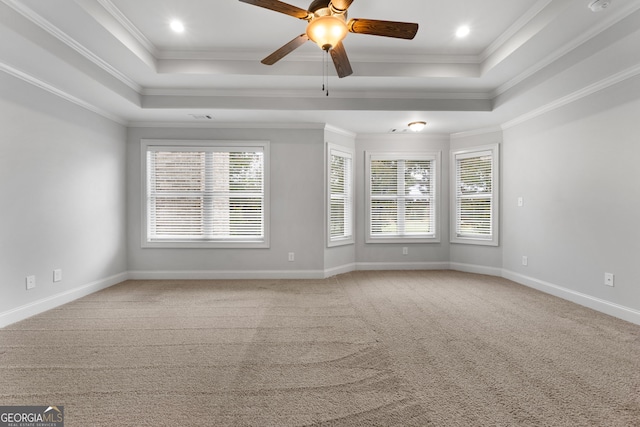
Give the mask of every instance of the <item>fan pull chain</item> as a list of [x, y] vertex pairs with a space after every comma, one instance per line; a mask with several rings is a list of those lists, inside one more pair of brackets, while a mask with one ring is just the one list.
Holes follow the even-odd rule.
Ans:
[[328, 98], [329, 94], [329, 49], [327, 49], [326, 52], [325, 68], [326, 84], [326, 95]]
[[323, 94], [325, 91], [325, 68], [326, 56], [327, 55], [323, 54], [322, 59], [322, 88]]
[[323, 56], [323, 60], [322, 64], [323, 70], [323, 78], [322, 91], [326, 94], [324, 95], [329, 96], [329, 49], [323, 49], [325, 53]]

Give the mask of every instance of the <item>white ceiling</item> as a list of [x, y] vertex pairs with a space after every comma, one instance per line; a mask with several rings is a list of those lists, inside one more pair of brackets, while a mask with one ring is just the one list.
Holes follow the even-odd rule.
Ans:
[[[499, 126], [566, 97], [604, 78], [640, 63], [637, 44], [640, 25], [640, 0], [615, 0], [604, 12], [594, 13], [587, 7], [591, 0], [355, 0], [349, 10], [349, 17], [415, 22], [421, 26], [413, 41], [350, 33], [344, 41], [355, 74], [338, 80], [331, 66], [328, 97], [322, 93], [322, 51], [310, 41], [273, 66], [261, 65], [260, 60], [305, 30], [306, 21], [234, 0], [0, 0], [0, 67], [9, 72], [123, 124], [158, 124], [214, 126], [302, 126], [321, 122], [358, 134], [388, 133], [393, 128], [403, 133], [409, 121], [422, 120], [429, 122], [426, 133], [456, 133]], [[171, 19], [181, 19], [187, 28], [183, 34], [172, 33], [168, 25]], [[470, 25], [472, 33], [465, 39], [457, 39], [453, 33], [462, 24]], [[605, 58], [623, 52], [615, 67]], [[291, 0], [290, 4], [306, 9], [307, 2]], [[193, 115], [211, 114], [212, 120], [198, 120]]]

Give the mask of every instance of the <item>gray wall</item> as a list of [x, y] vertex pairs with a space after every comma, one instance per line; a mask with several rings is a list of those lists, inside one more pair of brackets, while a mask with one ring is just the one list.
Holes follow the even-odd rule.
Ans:
[[[127, 270], [125, 189], [126, 185], [125, 128], [4, 73], [0, 73], [0, 194], [2, 219], [0, 223], [0, 314], [26, 306], [31, 314], [49, 306], [41, 301], [60, 303], [77, 296], [80, 288], [113, 284]], [[25, 282], [26, 275], [36, 275], [36, 288], [26, 291]], [[53, 269], [63, 269], [63, 280], [53, 284]]]
[[[581, 302], [594, 298], [640, 311], [640, 229], [637, 224], [640, 213], [640, 177], [638, 166], [640, 155], [640, 77], [635, 77], [504, 131], [502, 188], [503, 218], [502, 222], [503, 266], [506, 277], [535, 279], [532, 285], [557, 286], [583, 297]], [[615, 273], [615, 288], [603, 286], [604, 272]], [[517, 207], [517, 197], [524, 197], [524, 207]], [[529, 266], [522, 266], [522, 255], [528, 256]]]
[[[129, 266], [134, 276], [167, 278], [174, 277], [210, 278], [230, 276], [235, 277], [256, 277], [321, 276], [324, 270], [324, 166], [325, 162], [324, 141], [324, 128], [310, 129], [228, 129], [157, 128], [131, 128], [128, 133], [128, 173], [129, 229], [128, 238]], [[141, 176], [140, 139], [257, 140], [270, 140], [271, 166], [271, 208], [270, 249], [159, 249], [141, 248]], [[295, 262], [288, 262], [288, 252], [295, 252]]]
[[[501, 275], [502, 261], [503, 253], [502, 246], [501, 229], [500, 232], [499, 247], [451, 243], [450, 248], [449, 259], [453, 268], [497, 275]], [[453, 135], [451, 139], [450, 147], [452, 151], [455, 150], [494, 144], [499, 143], [502, 150], [502, 143], [503, 137], [501, 129], [495, 131], [476, 133]], [[500, 176], [502, 179], [502, 173], [503, 163], [501, 158], [500, 164], [501, 170]], [[500, 206], [499, 211], [499, 218], [502, 218], [502, 210]], [[449, 156], [447, 156], [447, 161], [451, 162]], [[448, 240], [450, 235], [446, 235]]]
[[[326, 226], [324, 232], [325, 258], [324, 256], [325, 268], [325, 274], [328, 275], [338, 274], [344, 272], [353, 271], [355, 268], [356, 257], [355, 244], [350, 244], [331, 247], [327, 247], [328, 236]], [[354, 151], [353, 166], [353, 171], [354, 175], [358, 173], [358, 169], [361, 167], [360, 162], [355, 155], [355, 136], [330, 128], [325, 130], [325, 140], [327, 144], [333, 144], [341, 146]], [[325, 154], [325, 177], [324, 182], [325, 186], [324, 190], [325, 200], [324, 210], [325, 214], [324, 219], [326, 225], [328, 222], [328, 217], [327, 196], [328, 192], [327, 183], [327, 169], [328, 167]], [[358, 222], [356, 217], [356, 223]]]
[[[501, 275], [604, 311], [637, 321], [640, 313], [640, 230], [636, 225], [640, 204], [640, 190], [637, 160], [640, 156], [640, 76], [634, 77], [519, 124], [510, 123], [504, 131], [453, 136], [431, 135], [392, 135], [352, 137], [320, 126], [306, 129], [262, 129], [126, 128], [5, 74], [0, 75], [0, 194], [1, 206], [0, 238], [0, 324], [11, 318], [11, 312], [32, 313], [130, 277], [242, 277], [316, 277], [350, 268], [455, 268]], [[271, 144], [271, 247], [267, 249], [210, 250], [141, 249], [140, 139], [154, 139], [270, 140]], [[429, 244], [364, 244], [364, 151], [410, 151], [423, 150], [442, 151], [440, 224], [441, 242]], [[501, 141], [501, 231], [499, 248], [449, 244], [449, 150]], [[326, 142], [355, 147], [356, 199], [356, 244], [333, 248], [326, 247]], [[603, 286], [604, 272], [615, 273], [615, 288]], [[29, 292], [25, 288], [25, 276], [36, 275], [37, 287]], [[63, 282], [53, 284], [52, 275], [54, 268], [63, 269]], [[287, 252], [295, 252], [297, 260], [288, 263]], [[524, 197], [524, 207], [517, 207], [517, 197]], [[523, 254], [529, 258], [528, 267], [521, 264]], [[402, 246], [409, 246], [409, 255], [402, 255]]]
[[[449, 259], [449, 222], [448, 218], [449, 188], [449, 165], [448, 161], [449, 143], [449, 136], [441, 135], [415, 134], [407, 135], [403, 134], [395, 135], [358, 136], [356, 140], [356, 208], [356, 255], [358, 266], [363, 269], [400, 268], [414, 269], [423, 268], [447, 268]], [[411, 243], [389, 244], [380, 243], [370, 244], [365, 244], [365, 151], [409, 152], [422, 150], [436, 152], [440, 151], [442, 156], [440, 180], [441, 180], [440, 229], [440, 243]], [[408, 247], [408, 255], [402, 254], [402, 247]]]

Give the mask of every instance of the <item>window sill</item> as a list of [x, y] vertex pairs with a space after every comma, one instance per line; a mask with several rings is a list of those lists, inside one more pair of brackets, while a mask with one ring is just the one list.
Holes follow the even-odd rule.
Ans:
[[471, 238], [455, 237], [450, 238], [450, 243], [455, 244], [477, 245], [480, 246], [492, 246], [496, 247], [500, 245], [499, 244], [497, 239], [485, 239]]
[[236, 242], [210, 241], [193, 242], [185, 241], [143, 241], [141, 247], [144, 249], [221, 249], [265, 249], [270, 247], [269, 242], [264, 241], [240, 241]]
[[372, 237], [370, 236], [365, 239], [365, 243], [370, 244], [374, 244], [405, 243], [440, 243], [441, 241], [439, 237], [426, 237], [422, 236], [414, 237], [401, 237], [397, 236], [389, 237]]
[[337, 247], [342, 246], [351, 245], [355, 244], [355, 240], [352, 238], [344, 238], [346, 239], [341, 239], [331, 240], [327, 243], [327, 247], [331, 248], [332, 247]]

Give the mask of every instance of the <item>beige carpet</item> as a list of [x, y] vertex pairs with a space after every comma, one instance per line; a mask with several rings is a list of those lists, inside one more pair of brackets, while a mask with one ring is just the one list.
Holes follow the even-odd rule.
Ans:
[[356, 272], [322, 280], [206, 281], [129, 281], [0, 330], [0, 405], [64, 405], [67, 427], [116, 426], [640, 426], [640, 326], [627, 323], [495, 277], [438, 271]]

